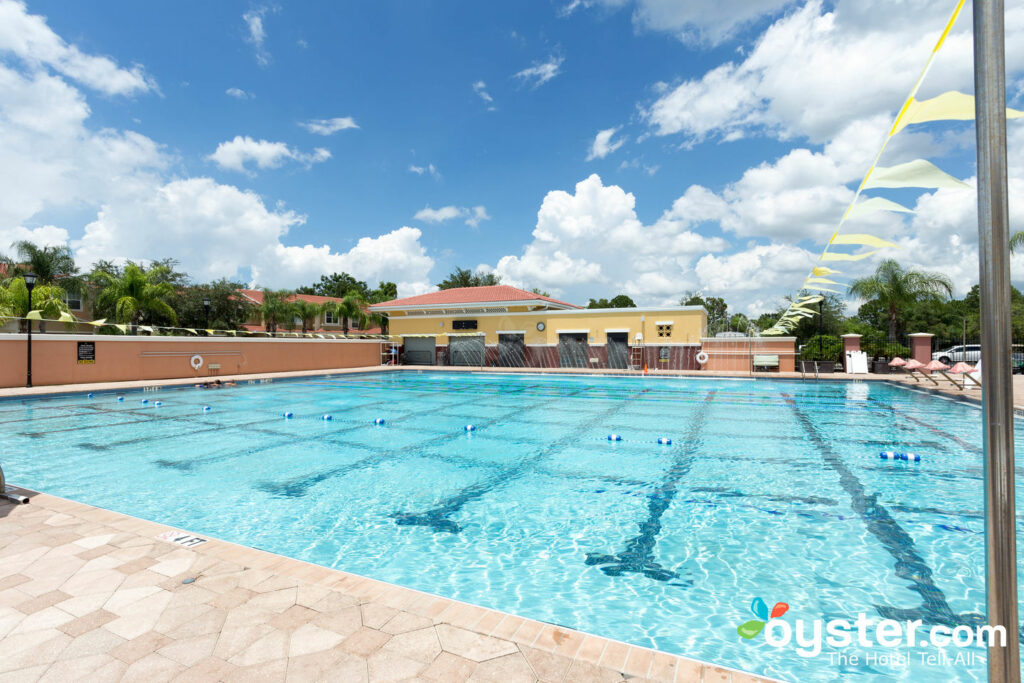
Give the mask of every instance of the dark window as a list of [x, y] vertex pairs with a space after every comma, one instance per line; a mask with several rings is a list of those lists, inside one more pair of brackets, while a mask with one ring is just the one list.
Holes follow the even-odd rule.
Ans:
[[473, 330], [477, 329], [477, 320], [454, 320], [452, 323], [452, 330]]

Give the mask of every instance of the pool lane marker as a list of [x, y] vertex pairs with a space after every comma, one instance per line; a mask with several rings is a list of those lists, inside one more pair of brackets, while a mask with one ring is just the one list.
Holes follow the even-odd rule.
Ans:
[[206, 539], [183, 532], [177, 531], [167, 531], [155, 536], [156, 539], [185, 547], [195, 547], [208, 541]]
[[816, 425], [802, 411], [793, 397], [783, 391], [782, 395], [827, 465], [839, 476], [839, 486], [850, 496], [851, 507], [861, 518], [867, 529], [893, 558], [896, 576], [910, 584], [908, 588], [922, 596], [922, 605], [915, 608], [900, 608], [878, 604], [873, 605], [882, 618], [903, 621], [920, 619], [924, 624], [954, 627], [958, 625], [980, 626], [986, 623], [984, 615], [979, 613], [954, 613], [944, 593], [933, 581], [933, 571], [916, 549], [914, 540], [879, 501], [877, 493], [868, 494], [863, 483], [831, 448], [828, 441], [819, 433]]

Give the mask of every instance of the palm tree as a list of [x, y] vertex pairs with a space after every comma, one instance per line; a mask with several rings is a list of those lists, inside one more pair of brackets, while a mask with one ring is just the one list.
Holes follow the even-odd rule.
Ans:
[[1011, 252], [1015, 251], [1020, 247], [1024, 246], [1024, 231], [1017, 231], [1010, 237], [1009, 245]]
[[343, 334], [348, 335], [350, 321], [357, 321], [359, 326], [365, 326], [367, 319], [364, 309], [366, 305], [365, 299], [355, 290], [351, 290], [339, 301], [328, 301], [323, 304], [322, 309], [334, 313], [342, 322]]
[[263, 289], [262, 301], [258, 309], [265, 326], [266, 332], [275, 333], [279, 324], [284, 324], [290, 320], [295, 312], [292, 302], [288, 300], [293, 296], [292, 292], [285, 290], [277, 290]]
[[315, 328], [315, 322], [317, 317], [321, 311], [321, 307], [311, 302], [300, 299], [296, 299], [292, 304], [294, 313], [302, 322], [302, 331], [304, 334]]
[[113, 316], [119, 323], [131, 325], [133, 333], [139, 323], [156, 318], [168, 319], [172, 324], [177, 324], [177, 315], [168, 302], [175, 294], [173, 286], [166, 281], [167, 274], [165, 266], [155, 266], [145, 271], [135, 263], [128, 263], [122, 275], [118, 276], [105, 272], [94, 273], [93, 278], [101, 289], [97, 301], [97, 308]]
[[[0, 287], [0, 320], [9, 317], [20, 318], [19, 325], [22, 332], [27, 331], [29, 321], [25, 319], [29, 312], [33, 310], [39, 311], [43, 319], [53, 320], [59, 318], [62, 313], [67, 313], [68, 309], [64, 299], [65, 293], [63, 289], [55, 285], [49, 284], [38, 284], [33, 288], [30, 307], [28, 290], [23, 277], [19, 277], [11, 280], [7, 287]], [[45, 331], [41, 321], [40, 326], [40, 332]]]
[[18, 260], [23, 266], [19, 269], [35, 273], [39, 284], [50, 285], [73, 280], [80, 284], [78, 269], [70, 249], [67, 245], [39, 247], [31, 241], [24, 240], [13, 243], [17, 254]]
[[886, 259], [880, 263], [873, 275], [855, 280], [851, 284], [849, 290], [852, 295], [871, 300], [878, 300], [888, 312], [890, 339], [895, 338], [898, 318], [902, 309], [920, 300], [932, 298], [944, 299], [952, 294], [952, 281], [943, 274], [905, 269], [893, 259]]

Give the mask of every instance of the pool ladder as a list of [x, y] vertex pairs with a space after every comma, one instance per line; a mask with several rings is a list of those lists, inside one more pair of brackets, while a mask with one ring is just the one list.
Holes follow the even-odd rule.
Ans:
[[[803, 362], [801, 360], [800, 364], [801, 372], [801, 379], [804, 380], [806, 379], [806, 372], [805, 367]], [[817, 380], [819, 379], [818, 370], [818, 362], [814, 360], [814, 379]]]
[[11, 488], [6, 485], [2, 467], [0, 467], [0, 499], [5, 499], [18, 504], [25, 504], [29, 503], [29, 498], [16, 492]]

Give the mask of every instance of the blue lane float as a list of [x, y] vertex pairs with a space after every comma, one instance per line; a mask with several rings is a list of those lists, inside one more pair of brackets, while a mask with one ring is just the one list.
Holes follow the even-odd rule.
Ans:
[[380, 418], [379, 417], [374, 420], [374, 424], [377, 425], [384, 425], [386, 421], [382, 418]]
[[622, 436], [618, 434], [610, 434], [606, 437], [608, 441], [622, 441]]
[[94, 394], [91, 392], [86, 396], [89, 398], [94, 398]]
[[331, 414], [325, 414], [321, 416], [321, 420], [326, 421], [330, 421], [333, 419]]
[[148, 399], [142, 399], [141, 402], [141, 404], [148, 404]]
[[467, 432], [471, 432], [476, 430], [476, 429], [475, 425], [471, 424], [467, 424], [466, 426], [465, 424], [464, 430]]
[[161, 401], [156, 401], [154, 405], [158, 407], [163, 405]]
[[209, 412], [213, 409], [211, 407], [207, 405], [202, 407], [203, 412]]
[[293, 412], [289, 411], [283, 413], [283, 417], [286, 419], [290, 419], [294, 417], [294, 416]]
[[914, 453], [909, 453], [890, 451], [884, 451], [879, 453], [879, 457], [884, 460], [921, 462], [921, 455]]
[[660, 437], [657, 441], [658, 444], [663, 445], [672, 445], [672, 439], [667, 437]]
[[118, 396], [117, 399], [118, 402], [122, 402], [124, 401], [124, 397], [122, 396]]

